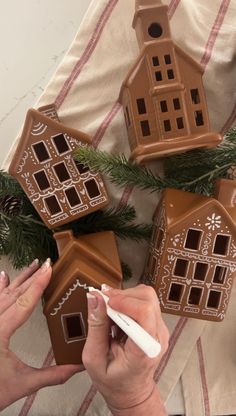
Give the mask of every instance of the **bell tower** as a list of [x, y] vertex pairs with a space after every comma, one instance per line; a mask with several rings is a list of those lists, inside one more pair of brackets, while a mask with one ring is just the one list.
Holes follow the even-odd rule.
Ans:
[[169, 38], [171, 37], [170, 30], [169, 21], [167, 13], [168, 9], [168, 6], [162, 4], [161, 0], [136, 0], [135, 11], [133, 22], [133, 27], [136, 31], [136, 34], [140, 49], [145, 44], [156, 42], [157, 40], [161, 40]]

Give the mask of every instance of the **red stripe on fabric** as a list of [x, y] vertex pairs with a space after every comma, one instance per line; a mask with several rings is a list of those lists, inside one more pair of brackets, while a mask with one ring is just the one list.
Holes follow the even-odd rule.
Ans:
[[158, 382], [170, 358], [173, 350], [188, 320], [189, 319], [185, 318], [181, 317], [178, 322], [170, 338], [168, 350], [162, 358], [162, 359], [155, 373], [154, 378], [155, 382]]
[[77, 416], [84, 416], [93, 399], [97, 392], [96, 388], [92, 385], [89, 390], [83, 401], [77, 414]]
[[121, 104], [120, 103], [116, 101], [111, 109], [106, 115], [103, 121], [97, 130], [95, 134], [92, 139], [92, 144], [95, 148], [98, 146], [102, 139], [105, 133], [105, 132], [113, 119], [121, 108]]
[[129, 199], [131, 195], [134, 188], [134, 186], [126, 186], [123, 192], [122, 196], [118, 205], [118, 209], [127, 205]]
[[172, 0], [169, 5], [168, 12], [168, 16], [170, 20], [173, 16], [177, 8], [178, 7], [181, 0]]
[[236, 119], [236, 102], [231, 113], [229, 117], [226, 121], [224, 125], [221, 130], [222, 135], [223, 134], [227, 132], [227, 131], [233, 124]]
[[204, 416], [210, 416], [210, 408], [208, 390], [206, 376], [204, 359], [202, 345], [201, 340], [200, 336], [197, 342], [197, 347], [199, 362], [200, 371], [202, 388], [204, 404], [204, 409], [205, 413]]
[[110, 0], [107, 4], [101, 15], [99, 19], [92, 35], [81, 57], [75, 65], [70, 75], [65, 82], [61, 90], [55, 100], [55, 105], [57, 109], [61, 106], [69, 92], [72, 86], [86, 63], [91, 56], [100, 38], [104, 28], [114, 8], [118, 2], [118, 0]]
[[[22, 407], [18, 416], [27, 416], [29, 411], [31, 408], [36, 397], [37, 393], [36, 391], [35, 393], [27, 397]], [[44, 368], [49, 366], [52, 364], [54, 357], [53, 353], [52, 348], [50, 348], [41, 368]]]
[[211, 57], [214, 46], [217, 36], [219, 32], [225, 16], [230, 3], [230, 0], [222, 0], [220, 8], [213, 25], [205, 47], [205, 51], [200, 62], [203, 67], [203, 69], [205, 69]]

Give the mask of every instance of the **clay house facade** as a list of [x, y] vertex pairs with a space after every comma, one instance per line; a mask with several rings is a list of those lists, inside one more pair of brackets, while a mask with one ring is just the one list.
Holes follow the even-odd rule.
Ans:
[[73, 153], [78, 146], [90, 144], [90, 140], [89, 136], [74, 129], [69, 128], [58, 121], [56, 112], [50, 106], [46, 106], [39, 111], [32, 109], [28, 111], [22, 135], [9, 169], [9, 173], [17, 179], [40, 216], [47, 226], [51, 228], [67, 223], [78, 218], [103, 207], [108, 204], [108, 196], [101, 175], [93, 172], [83, 165], [76, 162], [73, 157]]
[[102, 283], [105, 283], [112, 287], [120, 288], [122, 283], [122, 273], [114, 233], [109, 231], [85, 235], [78, 238], [73, 237], [71, 230], [54, 234], [57, 243], [59, 254], [59, 259], [53, 266], [53, 273], [52, 278], [44, 294], [44, 313], [46, 317], [50, 334], [55, 359], [57, 364], [82, 364], [82, 353], [87, 335], [87, 303], [86, 294], [88, 286], [92, 286], [96, 288], [100, 289]]
[[140, 49], [140, 54], [134, 63], [122, 85], [119, 100], [123, 106], [131, 153], [131, 159], [143, 162], [159, 157], [202, 147], [213, 147], [220, 143], [221, 139], [219, 134], [211, 132], [205, 95], [202, 79], [203, 70], [199, 64], [176, 45], [172, 40], [167, 12], [169, 7], [156, 0], [136, 0], [136, 8], [133, 23]]
[[154, 287], [158, 295], [163, 312], [208, 320], [220, 321], [224, 318], [228, 304], [233, 281], [236, 274], [236, 180], [221, 180], [217, 184], [214, 198], [168, 188], [164, 193], [154, 216], [154, 228], [143, 281]]

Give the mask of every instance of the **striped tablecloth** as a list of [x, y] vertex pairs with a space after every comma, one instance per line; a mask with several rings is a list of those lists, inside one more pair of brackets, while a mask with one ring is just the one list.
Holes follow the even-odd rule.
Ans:
[[[138, 48], [134, 31], [131, 27], [134, 10], [135, 0], [93, 0], [91, 5], [68, 52], [36, 106], [55, 103], [61, 121], [69, 126], [79, 129], [91, 135], [94, 146], [109, 152], [129, 154], [129, 149], [123, 113], [118, 102], [118, 96], [121, 84], [138, 53]], [[167, 315], [163, 315], [171, 332], [169, 350], [160, 363], [155, 376], [163, 398], [167, 403], [177, 383], [181, 382], [186, 416], [224, 415], [236, 413], [236, 289], [235, 284], [227, 316], [223, 323], [213, 323]], [[177, 44], [198, 61], [204, 68], [204, 80], [212, 128], [223, 133], [235, 122], [236, 115], [235, 92], [236, 66], [236, 0], [163, 0], [169, 7], [169, 14], [173, 36]], [[94, 389], [87, 374], [84, 372], [75, 376], [64, 385], [45, 389], [25, 399], [20, 400], [1, 413], [4, 416], [54, 416], [111, 415], [102, 398]], [[12, 341], [12, 348], [30, 364], [40, 367], [49, 365], [54, 361], [45, 320], [39, 305], [29, 322], [17, 332]], [[132, 204], [136, 207], [139, 221], [150, 221], [159, 196], [129, 188], [119, 189], [107, 182], [113, 204]], [[128, 241], [119, 241], [120, 257], [132, 267], [134, 275], [138, 279], [142, 270], [148, 246]], [[14, 146], [4, 164], [6, 170], [14, 152]], [[9, 270], [10, 266], [7, 262], [5, 268]]]

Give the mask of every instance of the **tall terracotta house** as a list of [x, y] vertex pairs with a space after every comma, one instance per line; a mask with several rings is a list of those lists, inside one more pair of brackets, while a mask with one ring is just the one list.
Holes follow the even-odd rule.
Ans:
[[203, 70], [201, 66], [172, 41], [167, 11], [168, 7], [157, 0], [136, 0], [136, 8], [133, 23], [140, 49], [139, 55], [129, 72], [122, 85], [119, 99], [123, 106], [131, 152], [131, 159], [143, 162], [159, 157], [202, 147], [213, 147], [220, 143], [221, 139], [220, 135], [210, 131], [210, 127], [206, 101], [202, 79]]
[[143, 282], [154, 287], [159, 297], [161, 308], [163, 312], [208, 320], [220, 321], [224, 318], [229, 300], [233, 282], [236, 276], [236, 180], [221, 179], [216, 183], [215, 197], [209, 197], [174, 189], [166, 189], [154, 215], [154, 227]]

